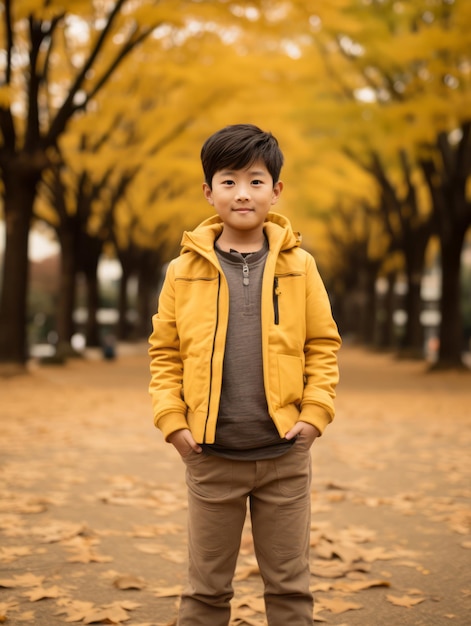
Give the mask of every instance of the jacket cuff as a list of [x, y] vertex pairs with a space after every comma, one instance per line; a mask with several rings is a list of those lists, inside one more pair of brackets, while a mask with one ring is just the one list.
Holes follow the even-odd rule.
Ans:
[[168, 437], [173, 433], [179, 430], [185, 429], [189, 429], [188, 423], [184, 414], [176, 412], [170, 412], [165, 414], [154, 419], [154, 423], [157, 428], [160, 429], [165, 439], [168, 440]]
[[332, 421], [333, 417], [326, 409], [318, 405], [309, 404], [304, 406], [297, 421], [302, 421], [310, 424], [316, 427], [319, 431], [321, 436], [328, 424]]

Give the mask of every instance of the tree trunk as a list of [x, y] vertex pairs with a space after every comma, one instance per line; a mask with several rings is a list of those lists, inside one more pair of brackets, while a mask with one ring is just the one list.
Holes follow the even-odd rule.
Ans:
[[118, 339], [127, 340], [131, 338], [137, 333], [133, 323], [129, 318], [130, 309], [129, 296], [129, 284], [131, 277], [137, 274], [139, 255], [143, 251], [139, 251], [131, 244], [124, 249], [115, 244], [117, 255], [121, 265], [122, 273], [120, 283], [118, 307], [119, 317], [118, 316], [117, 335]]
[[85, 276], [87, 292], [87, 318], [85, 332], [87, 346], [92, 347], [100, 346], [100, 332], [97, 318], [97, 314], [100, 302], [98, 280], [97, 273], [99, 260], [103, 246], [103, 242], [100, 238], [91, 236], [81, 231], [80, 236], [80, 266]]
[[122, 274], [119, 287], [118, 308], [117, 338], [120, 340], [127, 340], [129, 333], [129, 323], [127, 318], [128, 312], [128, 283], [130, 276], [122, 264]]
[[442, 281], [442, 291], [440, 307], [441, 313], [439, 359], [432, 369], [459, 368], [465, 367], [462, 360], [463, 344], [463, 325], [460, 294], [461, 292], [460, 277], [461, 255], [464, 241], [465, 231], [456, 229], [452, 236], [446, 241], [441, 241]]
[[380, 306], [377, 313], [378, 323], [378, 329], [376, 342], [379, 348], [386, 350], [390, 349], [394, 347], [394, 319], [393, 321], [395, 298], [394, 289], [396, 278], [396, 272], [389, 272], [386, 277], [387, 287], [380, 299]]
[[12, 364], [23, 367], [28, 359], [28, 351], [26, 325], [27, 321], [27, 295], [29, 274], [28, 243], [30, 226], [39, 175], [31, 170], [22, 170], [16, 167], [4, 171], [3, 179], [4, 187], [4, 210], [6, 230], [2, 290], [0, 304], [0, 362]]
[[85, 330], [86, 341], [86, 345], [90, 347], [96, 347], [101, 345], [99, 326], [97, 316], [100, 301], [99, 294], [99, 289], [97, 273], [89, 273], [85, 276], [87, 292], [87, 318]]
[[432, 196], [433, 208], [437, 221], [441, 250], [442, 276], [440, 343], [438, 359], [432, 369], [463, 368], [462, 351], [462, 341], [463, 331], [461, 305], [461, 288], [460, 281], [461, 255], [466, 232], [471, 225], [471, 203], [468, 199], [468, 181], [471, 170], [471, 122], [467, 122], [462, 125], [462, 138], [456, 146], [450, 144], [449, 137], [445, 132], [439, 133], [437, 140], [437, 147], [442, 160], [439, 168], [433, 159], [425, 159], [420, 162]]
[[136, 334], [139, 339], [147, 339], [151, 331], [151, 318], [155, 311], [151, 303], [152, 296], [157, 287], [158, 281], [157, 277], [160, 276], [161, 263], [159, 254], [155, 251], [147, 250], [142, 251], [139, 259], [138, 274], [138, 290], [137, 299], [138, 319], [137, 323]]
[[71, 340], [75, 330], [74, 320], [73, 318], [76, 300], [76, 278], [77, 274], [76, 259], [76, 250], [75, 231], [63, 231], [59, 233], [59, 239], [61, 247], [61, 260], [59, 302], [57, 317], [57, 326], [58, 338], [57, 355], [60, 357], [67, 357], [72, 353]]
[[400, 352], [402, 356], [409, 356], [415, 358], [424, 358], [424, 333], [420, 318], [422, 309], [421, 286], [422, 273], [418, 271], [411, 273], [409, 266], [407, 269], [407, 281], [408, 289], [405, 295], [405, 308], [407, 315], [404, 338]]
[[421, 315], [423, 306], [421, 292], [421, 286], [424, 270], [426, 249], [432, 232], [431, 219], [414, 230], [409, 231], [405, 239], [404, 248], [408, 289], [405, 299], [405, 306], [407, 317], [403, 346], [401, 352], [416, 358], [424, 358], [424, 330], [421, 320]]
[[139, 273], [138, 286], [137, 303], [138, 315], [138, 319], [136, 331], [136, 337], [139, 339], [146, 339], [149, 337], [151, 330], [151, 313], [150, 304], [151, 282], [147, 273], [144, 271]]
[[360, 330], [361, 341], [368, 346], [373, 345], [375, 340], [376, 316], [376, 290], [377, 264], [366, 262], [364, 267], [360, 271], [359, 282], [362, 295]]

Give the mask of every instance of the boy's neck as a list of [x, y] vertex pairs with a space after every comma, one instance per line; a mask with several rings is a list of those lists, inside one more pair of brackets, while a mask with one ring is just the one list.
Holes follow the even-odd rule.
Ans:
[[238, 233], [228, 232], [224, 229], [217, 241], [218, 247], [222, 250], [228, 252], [235, 250], [241, 253], [247, 253], [256, 252], [263, 248], [265, 240], [263, 230], [258, 233], [242, 232]]

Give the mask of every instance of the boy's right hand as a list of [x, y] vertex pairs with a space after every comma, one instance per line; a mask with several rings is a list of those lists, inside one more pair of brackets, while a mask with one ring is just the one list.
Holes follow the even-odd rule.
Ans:
[[202, 448], [195, 441], [189, 429], [181, 429], [173, 433], [168, 437], [168, 441], [175, 447], [179, 454], [183, 457], [187, 456], [193, 451], [197, 453], [202, 453]]

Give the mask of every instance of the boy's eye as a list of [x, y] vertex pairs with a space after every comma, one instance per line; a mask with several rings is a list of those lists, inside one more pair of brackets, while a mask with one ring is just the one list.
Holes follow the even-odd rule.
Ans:
[[263, 183], [263, 181], [257, 179], [252, 181], [252, 184], [257, 186], [258, 185], [264, 184]]
[[223, 186], [224, 185], [228, 185], [229, 186], [234, 184], [234, 181], [233, 181], [229, 179], [227, 180], [222, 181]]

